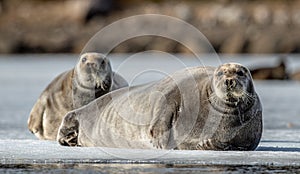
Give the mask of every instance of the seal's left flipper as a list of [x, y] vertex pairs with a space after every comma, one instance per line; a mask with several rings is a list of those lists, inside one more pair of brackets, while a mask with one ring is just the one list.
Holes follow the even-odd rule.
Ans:
[[70, 113], [72, 114], [67, 114], [64, 118], [62, 123], [59, 129], [57, 137], [57, 141], [62, 145], [65, 146], [78, 146], [78, 137], [79, 123], [77, 119], [76, 118], [76, 114], [74, 113]]
[[196, 149], [199, 150], [213, 150], [222, 151], [235, 150], [244, 151], [249, 150], [243, 147], [237, 147], [230, 144], [229, 143], [221, 142], [211, 139], [207, 139], [202, 141], [198, 144], [197, 145]]
[[229, 148], [228, 144], [224, 143], [218, 142], [212, 139], [206, 139], [197, 144], [196, 149], [199, 150], [221, 150], [219, 151], [224, 150], [229, 150]]
[[65, 131], [70, 133], [66, 133], [66, 136], [59, 138], [58, 142], [62, 145], [65, 146], [77, 146], [77, 142], [78, 134], [76, 131]]

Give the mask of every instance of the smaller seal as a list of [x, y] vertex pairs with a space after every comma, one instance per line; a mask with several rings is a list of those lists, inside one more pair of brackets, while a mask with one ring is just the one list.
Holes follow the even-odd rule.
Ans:
[[70, 111], [81, 107], [89, 103], [93, 100], [113, 90], [128, 86], [126, 80], [117, 73], [113, 72], [109, 61], [103, 54], [90, 52], [82, 54], [78, 62], [74, 68], [59, 75], [50, 83], [42, 93], [32, 109], [28, 121], [28, 129], [40, 139], [51, 140], [55, 140], [57, 135], [58, 129], [65, 114]]
[[258, 80], [285, 80], [289, 79], [289, 76], [287, 72], [287, 67], [285, 61], [284, 62], [285, 57], [281, 57], [278, 65], [274, 67], [263, 67], [255, 69], [253, 69], [250, 71], [252, 75], [253, 79]]
[[296, 80], [300, 81], [300, 71], [296, 72], [291, 75], [291, 79], [294, 80]]
[[258, 96], [255, 91], [251, 75], [248, 69], [240, 64], [231, 63], [221, 65], [217, 68], [211, 67], [198, 67], [188, 68], [177, 72], [159, 81], [152, 83], [138, 86], [123, 88], [119, 90], [113, 91], [97, 99], [83, 107], [67, 113], [62, 122], [58, 133], [57, 140], [61, 145], [70, 146], [96, 146], [116, 148], [161, 149], [200, 150], [254, 150], [257, 146], [260, 140], [262, 133], [262, 107]]

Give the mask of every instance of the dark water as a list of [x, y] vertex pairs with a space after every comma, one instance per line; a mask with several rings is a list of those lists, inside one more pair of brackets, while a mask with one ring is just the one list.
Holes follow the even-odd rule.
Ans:
[[31, 164], [29, 165], [0, 165], [0, 172], [15, 173], [128, 173], [132, 174], [137, 173], [166, 173], [164, 174], [171, 173], [228, 173], [300, 173], [300, 167], [283, 166], [251, 166], [243, 165], [239, 166], [217, 165], [210, 166], [196, 165], [191, 165], [169, 164], [168, 165], [162, 164]]
[[185, 165], [175, 164], [177, 165], [170, 164], [164, 165], [166, 164], [32, 164], [28, 165], [0, 165], [0, 172], [15, 173], [300, 173], [300, 167], [284, 166], [253, 166], [243, 165], [239, 166], [221, 165], [216, 165], [212, 166], [208, 165], [205, 166], [201, 165]]

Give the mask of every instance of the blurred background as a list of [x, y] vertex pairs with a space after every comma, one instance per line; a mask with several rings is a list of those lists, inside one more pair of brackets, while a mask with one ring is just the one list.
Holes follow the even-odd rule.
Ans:
[[[300, 53], [300, 0], [184, 0], [84, 0], [0, 0], [0, 53], [80, 53], [82, 49], [89, 39], [97, 32], [109, 24], [120, 19], [134, 15], [152, 13], [173, 16], [181, 19], [193, 25], [201, 31], [208, 39], [218, 53]], [[159, 37], [145, 37], [147, 36], [128, 40], [121, 44], [112, 51], [115, 53], [120, 53], [137, 52], [151, 49], [177, 53], [185, 53], [190, 51], [175, 41]]]

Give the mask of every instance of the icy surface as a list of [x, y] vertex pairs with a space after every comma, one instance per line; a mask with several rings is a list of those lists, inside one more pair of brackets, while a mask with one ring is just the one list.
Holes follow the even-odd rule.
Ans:
[[[55, 142], [37, 140], [27, 129], [27, 120], [31, 108], [41, 92], [46, 86], [55, 76], [64, 71], [73, 67], [76, 63], [77, 59], [76, 55], [28, 55], [24, 57], [8, 56], [0, 56], [0, 164], [70, 163], [153, 163], [176, 164], [200, 164], [223, 165], [265, 165], [288, 166], [300, 166], [300, 109], [299, 105], [300, 101], [300, 82], [284, 82], [274, 81], [270, 82], [260, 81], [255, 82], [257, 90], [261, 98], [264, 108], [264, 128], [263, 137], [257, 151], [244, 152], [190, 151], [147, 150], [127, 149], [97, 148], [62, 147]], [[138, 76], [133, 75], [137, 73], [135, 70], [141, 71], [152, 62], [152, 69], [155, 69], [155, 64], [158, 68], [164, 68], [166, 72], [173, 72], [182, 68], [182, 64], [171, 63], [173, 59], [160, 57], [161, 61], [154, 61], [147, 56], [147, 60], [142, 59], [127, 63], [123, 61], [123, 56], [119, 55], [111, 58], [114, 69], [119, 69], [121, 74], [129, 81], [133, 84], [137, 84], [159, 79], [163, 74], [155, 72]], [[236, 61], [248, 65], [263, 61], [267, 57], [273, 60], [269, 62], [272, 66], [277, 60], [271, 56], [258, 57], [258, 59], [244, 59], [240, 58], [222, 59], [222, 62], [229, 62]], [[196, 66], [200, 63], [193, 59], [181, 59], [185, 66]], [[288, 65], [294, 67], [300, 63], [295, 56], [289, 60], [292, 64]], [[217, 65], [218, 61], [211, 61], [211, 63]], [[175, 65], [173, 66], [160, 66], [163, 65]], [[208, 58], [206, 62], [210, 61]]]
[[175, 164], [191, 164], [214, 165], [268, 165], [291, 166], [300, 166], [300, 130], [287, 131], [279, 130], [266, 130], [263, 138], [259, 146], [256, 151], [249, 151], [245, 152], [235, 151], [210, 151], [166, 150], [152, 150], [130, 149], [122, 149], [98, 147], [67, 147], [61, 146], [57, 143], [52, 141], [30, 140], [0, 140], [0, 144], [1, 164], [21, 164], [48, 163], [132, 163], [152, 163]]

